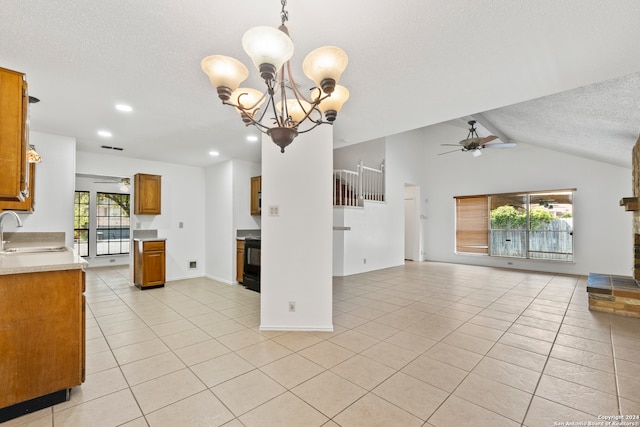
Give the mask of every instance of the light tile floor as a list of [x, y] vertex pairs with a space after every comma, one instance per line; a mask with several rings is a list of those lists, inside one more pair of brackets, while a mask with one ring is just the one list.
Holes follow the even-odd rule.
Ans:
[[480, 267], [422, 262], [334, 280], [334, 332], [259, 332], [260, 295], [237, 285], [229, 285], [202, 278], [169, 282], [165, 288], [141, 291], [129, 284], [127, 268], [100, 268], [87, 271], [87, 380], [82, 386], [73, 389], [70, 401], [2, 424], [6, 426], [294, 426], [516, 426], [539, 427], [595, 422], [601, 417], [625, 415], [628, 425], [640, 425], [640, 320], [591, 312], [587, 308], [586, 278]]

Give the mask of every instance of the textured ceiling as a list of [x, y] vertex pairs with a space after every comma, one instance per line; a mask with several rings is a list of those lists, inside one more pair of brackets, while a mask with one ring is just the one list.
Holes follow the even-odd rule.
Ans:
[[[477, 119], [516, 141], [534, 144], [627, 166], [630, 149], [640, 130], [638, 80], [640, 69], [640, 3], [636, 0], [551, 0], [523, 1], [486, 0], [322, 1], [289, 0], [289, 28], [297, 50], [291, 62], [295, 71], [308, 51], [323, 45], [338, 45], [348, 53], [350, 62], [341, 82], [352, 92], [334, 127], [335, 146], [342, 146], [483, 112]], [[259, 161], [259, 144], [244, 141], [252, 128], [245, 128], [233, 109], [223, 107], [199, 66], [202, 57], [215, 53], [233, 56], [250, 65], [240, 43], [243, 32], [255, 25], [279, 25], [280, 2], [276, 0], [180, 0], [113, 0], [95, 3], [83, 0], [0, 0], [0, 66], [28, 73], [31, 94], [42, 100], [31, 107], [31, 123], [33, 130], [76, 137], [79, 150], [101, 152], [100, 144], [124, 147], [124, 152], [110, 154], [203, 166], [231, 158]], [[129, 116], [113, 110], [118, 101], [133, 105], [134, 111]], [[114, 136], [106, 141], [96, 135], [98, 129], [110, 129]], [[250, 86], [259, 87], [256, 71], [251, 67]], [[305, 88], [311, 86], [302, 75], [295, 78]], [[217, 159], [206, 155], [210, 149], [222, 153]]]

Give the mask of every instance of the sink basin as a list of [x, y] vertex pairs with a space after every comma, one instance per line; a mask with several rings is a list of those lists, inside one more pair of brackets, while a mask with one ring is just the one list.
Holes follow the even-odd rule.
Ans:
[[68, 248], [64, 246], [42, 246], [40, 247], [19, 247], [6, 249], [0, 253], [1, 254], [9, 255], [12, 254], [42, 253], [67, 252]]

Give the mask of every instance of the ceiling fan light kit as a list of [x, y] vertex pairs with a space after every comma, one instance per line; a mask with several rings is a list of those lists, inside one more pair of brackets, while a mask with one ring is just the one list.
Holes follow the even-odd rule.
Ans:
[[468, 123], [470, 127], [467, 137], [459, 142], [458, 144], [441, 144], [441, 146], [455, 146], [457, 147], [462, 146], [462, 148], [438, 154], [439, 155], [447, 154], [459, 151], [466, 152], [470, 151], [473, 157], [478, 157], [482, 155], [481, 150], [487, 148], [512, 148], [516, 146], [516, 143], [503, 143], [498, 141], [494, 142], [492, 141], [499, 139], [494, 134], [486, 137], [478, 137], [477, 130], [475, 127], [476, 121], [471, 119]]
[[[294, 46], [285, 23], [288, 19], [288, 13], [285, 9], [286, 0], [282, 0], [281, 25], [277, 28], [260, 26], [249, 29], [242, 38], [243, 47], [257, 69], [266, 86], [266, 90], [262, 92], [255, 89], [238, 87], [249, 75], [247, 67], [236, 59], [221, 55], [206, 56], [201, 63], [201, 68], [208, 75], [211, 82], [223, 104], [234, 107], [245, 124], [254, 126], [263, 133], [268, 134], [284, 154], [284, 149], [293, 141], [298, 134], [307, 132], [322, 124], [333, 124], [340, 110], [349, 97], [349, 90], [337, 84], [348, 63], [348, 57], [342, 49], [334, 46], [326, 46], [314, 50], [305, 57], [302, 67], [304, 74], [317, 85], [312, 89], [310, 98], [305, 97], [298, 89], [291, 72], [290, 60], [294, 52]], [[271, 126], [265, 124], [263, 120], [268, 110], [273, 114]], [[266, 107], [260, 109], [266, 101]]]

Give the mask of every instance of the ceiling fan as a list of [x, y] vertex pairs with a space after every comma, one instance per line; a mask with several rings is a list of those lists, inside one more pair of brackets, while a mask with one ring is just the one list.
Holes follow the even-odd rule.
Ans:
[[458, 144], [441, 144], [441, 146], [454, 146], [458, 147], [462, 146], [462, 148], [438, 154], [439, 155], [447, 154], [459, 151], [466, 152], [471, 151], [473, 156], [477, 157], [482, 154], [480, 150], [486, 148], [511, 148], [516, 146], [516, 143], [507, 143], [497, 142], [493, 143], [491, 142], [499, 138], [495, 135], [491, 135], [483, 138], [478, 136], [475, 126], [476, 121], [471, 119], [468, 123], [470, 127], [467, 137], [459, 142]]
[[129, 191], [130, 185], [130, 178], [121, 178], [118, 180], [119, 179], [115, 179], [108, 181], [94, 181], [94, 183], [107, 184], [120, 184], [120, 190], [123, 191]]

